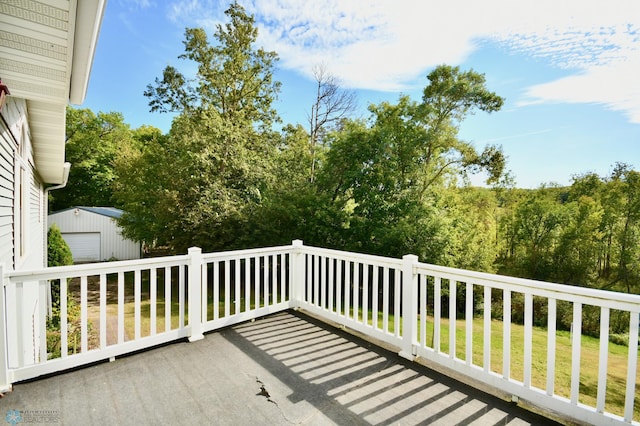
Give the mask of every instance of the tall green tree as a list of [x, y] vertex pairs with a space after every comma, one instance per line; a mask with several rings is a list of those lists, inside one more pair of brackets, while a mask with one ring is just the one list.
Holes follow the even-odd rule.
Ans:
[[422, 102], [418, 103], [403, 95], [396, 104], [384, 103], [370, 106], [371, 117], [369, 122], [353, 121], [344, 123], [340, 131], [335, 133], [330, 141], [331, 148], [327, 154], [318, 181], [321, 188], [332, 196], [333, 201], [352, 211], [349, 224], [350, 240], [356, 244], [353, 248], [375, 253], [396, 254], [412, 250], [431, 262], [442, 254], [438, 233], [442, 224], [441, 216], [433, 209], [435, 197], [451, 178], [465, 172], [483, 169], [488, 170], [491, 180], [499, 178], [504, 168], [504, 158], [499, 148], [488, 147], [480, 153], [472, 144], [457, 138], [458, 126], [463, 119], [478, 110], [490, 112], [499, 110], [504, 100], [486, 88], [484, 76], [473, 71], [462, 72], [459, 68], [442, 65], [433, 70], [428, 76], [429, 83], [424, 90]]
[[273, 79], [273, 69], [278, 58], [276, 53], [255, 47], [258, 31], [253, 16], [247, 14], [243, 7], [234, 1], [225, 12], [229, 22], [223, 25], [218, 24], [214, 36], [215, 44], [211, 44], [204, 28], [186, 28], [185, 33], [185, 52], [179, 58], [191, 61], [197, 65], [197, 71], [194, 79], [190, 80], [172, 66], [167, 66], [163, 73], [163, 79], [155, 79], [155, 85], [148, 85], [145, 94], [149, 99], [151, 111], [201, 114], [213, 110], [220, 116], [233, 122], [269, 125], [274, 121], [278, 121], [277, 113], [272, 106], [281, 84]]
[[566, 211], [567, 220], [560, 232], [554, 256], [554, 280], [559, 282], [572, 284], [594, 286], [597, 280], [597, 270], [599, 250], [599, 244], [603, 236], [600, 230], [603, 214], [603, 210], [598, 200], [586, 195], [582, 195], [563, 206]]
[[113, 162], [118, 152], [132, 143], [132, 134], [121, 113], [113, 112], [96, 114], [89, 109], [76, 109], [68, 106], [66, 113], [66, 160], [72, 164], [67, 186], [51, 194], [51, 211], [61, 210], [75, 205], [98, 206], [112, 206], [114, 202], [112, 185], [116, 177]]
[[609, 210], [608, 223], [609, 237], [614, 243], [608, 247], [607, 262], [609, 269], [616, 265], [616, 272], [613, 276], [610, 286], [620, 283], [625, 292], [636, 293], [640, 292], [640, 285], [636, 284], [640, 277], [640, 172], [633, 170], [628, 164], [618, 163], [606, 184], [606, 194], [604, 198], [605, 210]]
[[563, 206], [557, 202], [557, 188], [543, 188], [532, 192], [517, 205], [513, 218], [513, 224], [515, 244], [516, 249], [512, 260], [516, 266], [516, 274], [523, 277], [544, 280], [552, 279], [553, 273], [553, 254], [558, 242], [559, 235], [568, 219], [567, 213]]
[[[214, 36], [214, 43], [210, 43], [205, 31], [200, 28], [188, 28], [185, 32], [185, 53], [179, 57], [197, 64], [195, 79], [188, 79], [174, 67], [168, 66], [161, 77], [145, 91], [151, 110], [162, 112], [173, 111], [178, 112], [167, 138], [156, 138], [136, 157], [121, 162], [123, 176], [142, 164], [150, 165], [138, 169], [138, 183], [120, 187], [118, 195], [126, 210], [121, 220], [127, 235], [145, 235], [145, 241], [170, 245], [182, 252], [191, 245], [214, 249], [234, 247], [247, 240], [247, 215], [261, 203], [264, 194], [273, 182], [274, 157], [278, 151], [279, 136], [272, 131], [272, 124], [279, 119], [272, 105], [281, 85], [272, 78], [277, 55], [255, 46], [258, 34], [254, 19], [235, 1], [225, 12], [229, 23], [217, 26]], [[144, 195], [145, 208], [137, 208], [140, 194], [147, 190], [148, 185], [154, 185], [152, 197]], [[161, 208], [163, 213], [154, 213]]]

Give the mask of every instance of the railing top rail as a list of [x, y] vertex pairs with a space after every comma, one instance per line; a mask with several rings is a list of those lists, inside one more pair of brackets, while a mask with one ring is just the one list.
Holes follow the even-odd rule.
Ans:
[[584, 287], [540, 281], [474, 271], [460, 269], [424, 263], [418, 263], [416, 266], [416, 272], [429, 274], [434, 273], [441, 276], [463, 282], [470, 281], [475, 283], [482, 284], [488, 281], [508, 286], [516, 286], [523, 290], [529, 290], [535, 294], [536, 290], [543, 290], [549, 292], [579, 296], [610, 301], [618, 301], [628, 303], [635, 305], [640, 309], [640, 295], [630, 294], [605, 290], [588, 288]]
[[338, 258], [344, 260], [354, 260], [352, 259], [360, 260], [366, 263], [373, 264], [378, 264], [381, 266], [388, 266], [396, 268], [402, 267], [403, 263], [402, 259], [393, 258], [374, 255], [357, 253], [331, 249], [308, 246], [303, 247], [304, 252]]
[[249, 249], [225, 251], [226, 252], [204, 253], [202, 256], [203, 260], [224, 260], [242, 257], [279, 253], [292, 251], [293, 247], [291, 244], [286, 246], [266, 247]]
[[92, 263], [63, 266], [50, 267], [30, 270], [10, 271], [5, 271], [5, 278], [15, 281], [19, 281], [24, 279], [37, 281], [38, 280], [69, 277], [81, 275], [98, 275], [104, 273], [115, 273], [119, 271], [127, 270], [144, 269], [157, 267], [174, 266], [185, 264], [189, 260], [189, 255], [179, 255], [177, 256], [172, 256], [131, 260], [110, 262]]

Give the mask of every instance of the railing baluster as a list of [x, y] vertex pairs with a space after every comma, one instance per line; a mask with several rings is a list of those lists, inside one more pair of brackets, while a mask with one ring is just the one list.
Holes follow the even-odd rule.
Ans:
[[[34, 361], [37, 363], [45, 362], [47, 359], [47, 327], [47, 320], [48, 308], [46, 302], [49, 296], [47, 281], [42, 279], [38, 284], [39, 314], [39, 324], [38, 326], [41, 331], [39, 342], [39, 349], [38, 358]], [[0, 291], [4, 291], [1, 283], [2, 275], [0, 275]], [[0, 363], [0, 368], [4, 368], [4, 363]], [[0, 305], [3, 312], [5, 308], [4, 306]], [[1, 348], [4, 345], [0, 345]], [[0, 381], [0, 387], [2, 384]]]
[[149, 279], [150, 301], [150, 335], [154, 337], [157, 333], [157, 269], [154, 267], [152, 267], [149, 272]]
[[342, 268], [343, 260], [336, 260], [336, 291], [335, 289], [336, 295], [336, 314], [342, 315], [345, 313], [342, 311], [343, 287], [344, 289], [343, 282], [344, 282], [342, 274]]
[[419, 288], [419, 294], [420, 304], [419, 308], [420, 322], [420, 336], [419, 341], [421, 346], [424, 347], [428, 346], [426, 341], [427, 307], [427, 276], [419, 274], [418, 276]]
[[[212, 276], [213, 292], [213, 321], [218, 320], [220, 316], [220, 311], [219, 307], [220, 301], [220, 284], [219, 273], [220, 263], [214, 260], [212, 270], [213, 278]], [[248, 292], [245, 299], [250, 300]], [[247, 282], [249, 281], [248, 275], [246, 276]]]
[[579, 394], [580, 372], [581, 342], [582, 314], [582, 304], [578, 302], [574, 302], [573, 306], [572, 337], [572, 349], [571, 372], [571, 381], [570, 400], [572, 405], [577, 405]]
[[333, 259], [328, 260], [329, 264], [328, 273], [328, 305], [327, 309], [331, 312], [334, 313], [334, 285], [335, 281], [334, 276], [334, 264], [335, 260]]
[[185, 266], [182, 265], [178, 267], [178, 273], [179, 289], [178, 293], [179, 299], [179, 328], [181, 329], [185, 327], [185, 312], [186, 308], [185, 299]]
[[124, 321], [125, 315], [124, 316], [125, 285], [124, 272], [120, 271], [117, 276], [118, 284], [118, 343], [124, 343], [125, 339], [124, 325]]
[[234, 311], [237, 316], [241, 311], [241, 269], [240, 260], [236, 258], [235, 262], [235, 282], [234, 289], [235, 287], [234, 302]]
[[491, 328], [492, 324], [491, 311], [491, 302], [492, 288], [488, 286], [484, 286], [483, 305], [483, 343], [483, 368], [486, 374], [491, 370]]
[[107, 336], [107, 278], [106, 274], [100, 274], [99, 280], [100, 290], [100, 344], [100, 348], [105, 349], [108, 343]]
[[353, 299], [352, 303], [353, 307], [353, 319], [358, 322], [359, 319], [359, 293], [360, 283], [359, 276], [360, 262], [354, 262], [353, 279]]
[[208, 322], [208, 264], [204, 261], [200, 267], [201, 269], [201, 281], [202, 279], [201, 286], [201, 308], [202, 322]]
[[224, 304], [224, 317], [230, 317], [230, 275], [231, 277], [230, 270], [230, 261], [225, 259], [224, 266], [224, 300], [223, 298]]
[[263, 267], [263, 287], [264, 291], [263, 296], [263, 306], [267, 306], [269, 305], [270, 295], [269, 291], [268, 272], [268, 256], [264, 256], [262, 257]]
[[604, 412], [606, 395], [607, 372], [608, 364], [609, 340], [610, 309], [602, 306], [600, 316], [600, 338], [599, 357], [598, 380], [596, 410], [601, 413]]
[[473, 283], [467, 280], [465, 288], [465, 361], [467, 365], [471, 365], [473, 362]]
[[547, 374], [546, 391], [547, 395], [551, 396], [554, 394], [555, 376], [556, 343], [557, 304], [557, 300], [549, 297], [548, 302], [547, 340]]
[[508, 380], [510, 377], [510, 363], [511, 341], [511, 291], [507, 289], [504, 289], [503, 296], [503, 378]]
[[[67, 302], [68, 298], [68, 284], [66, 278], [60, 278], [60, 310], [61, 344], [61, 357], [65, 359], [68, 355], [68, 306]], [[22, 307], [22, 299], [21, 295], [22, 291], [22, 282], [16, 289], [17, 291], [17, 306]], [[22, 365], [22, 331], [19, 334], [19, 342], [18, 342], [20, 365]]]
[[164, 296], [165, 318], [165, 332], [171, 331], [172, 325], [171, 321], [172, 299], [172, 267], [164, 267], [164, 283], [165, 289]]
[[245, 312], [251, 311], [251, 257], [247, 257], [245, 260], [244, 288], [244, 300], [245, 304], [244, 308]]
[[320, 256], [317, 255], [313, 257], [313, 291], [312, 304], [316, 306], [320, 306], [320, 297], [319, 293], [320, 289], [319, 290], [320, 284], [319, 285], [320, 275]]
[[308, 304], [313, 304], [313, 267], [314, 255], [310, 254], [305, 255], [306, 261], [306, 294], [304, 298]]
[[87, 282], [87, 275], [81, 275], [80, 286], [80, 310], [81, 314], [80, 317], [81, 339], [80, 345], [82, 354], [83, 353], [87, 352], [88, 348], [88, 311], [87, 304], [88, 306], [87, 293], [88, 289]]
[[434, 279], [434, 328], [433, 345], [434, 349], [437, 353], [441, 353], [441, 313], [442, 315], [441, 306], [441, 276], [435, 276]]
[[401, 335], [400, 325], [401, 323], [401, 307], [400, 309], [402, 299], [401, 288], [401, 272], [400, 268], [396, 268], [394, 278], [394, 336], [398, 339]]
[[380, 329], [378, 322], [378, 313], [379, 309], [378, 305], [379, 291], [379, 267], [373, 264], [372, 290], [371, 294], [372, 306], [371, 314], [372, 322], [372, 326], [376, 329]]
[[390, 271], [388, 267], [383, 267], [383, 304], [382, 311], [383, 309], [382, 328], [385, 333], [389, 333], [389, 308], [390, 310], [389, 301], [389, 277]]
[[345, 261], [345, 268], [344, 275], [345, 279], [344, 288], [344, 295], [345, 299], [344, 304], [344, 314], [345, 318], [351, 318], [351, 289], [352, 283], [351, 272], [353, 265], [351, 261]]
[[362, 322], [365, 326], [368, 324], [369, 310], [369, 271], [370, 265], [362, 263], [363, 268], [362, 287], [363, 291], [362, 298]]
[[254, 309], [260, 308], [260, 258], [261, 257], [257, 256], [253, 258], [254, 262]]
[[286, 292], [286, 272], [287, 268], [286, 266], [287, 258], [287, 254], [279, 254], [280, 276], [280, 302], [283, 303], [287, 301]]
[[456, 313], [457, 309], [457, 281], [454, 279], [450, 279], [449, 282], [449, 357], [453, 359], [456, 358], [456, 325], [457, 317]]
[[319, 305], [322, 309], [326, 309], [327, 305], [327, 289], [328, 283], [326, 270], [327, 266], [327, 257], [323, 255], [320, 259], [319, 264]]
[[278, 264], [277, 260], [278, 256], [274, 254], [274, 255], [269, 256], [270, 260], [271, 278], [271, 287], [273, 291], [272, 298], [272, 304], [278, 304], [278, 283], [277, 279], [278, 275], [277, 274], [278, 270], [277, 266]]
[[532, 352], [533, 320], [533, 297], [531, 293], [525, 293], [524, 320], [524, 363], [523, 382], [525, 387], [529, 388], [531, 387], [532, 363]]
[[134, 273], [134, 337], [137, 341], [141, 336], [141, 269], [136, 269]]
[[636, 381], [638, 357], [638, 346], [639, 324], [639, 319], [640, 313], [636, 312], [631, 312], [630, 315], [629, 336], [628, 359], [627, 371], [626, 390], [624, 414], [624, 418], [625, 422], [631, 423], [634, 411], [634, 401], [636, 394]]

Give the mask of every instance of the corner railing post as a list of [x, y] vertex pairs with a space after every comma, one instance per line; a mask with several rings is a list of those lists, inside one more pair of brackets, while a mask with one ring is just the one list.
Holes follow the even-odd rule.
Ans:
[[305, 271], [305, 256], [303, 250], [303, 240], [293, 240], [292, 245], [293, 249], [291, 263], [291, 286], [290, 290], [291, 298], [290, 307], [296, 309], [300, 307], [303, 299], [306, 272]]
[[189, 341], [191, 342], [203, 339], [202, 326], [202, 263], [202, 250], [198, 247], [192, 247], [188, 249], [189, 260], [188, 271], [189, 275], [188, 282], [188, 313], [189, 335]]
[[6, 315], [7, 311], [6, 307], [5, 288], [4, 265], [0, 264], [0, 393], [11, 390], [11, 383], [9, 382], [8, 365], [8, 357], [7, 334], [6, 330], [7, 320]]
[[417, 323], [418, 278], [414, 270], [419, 258], [414, 255], [403, 255], [402, 284], [402, 306], [401, 310], [402, 314], [402, 346], [399, 355], [410, 360], [414, 360], [416, 355]]

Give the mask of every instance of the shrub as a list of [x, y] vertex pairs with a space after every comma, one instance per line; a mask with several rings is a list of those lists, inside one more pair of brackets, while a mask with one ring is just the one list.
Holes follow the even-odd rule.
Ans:
[[71, 251], [67, 243], [63, 238], [60, 230], [57, 225], [53, 224], [49, 229], [47, 234], [48, 242], [48, 267], [70, 265], [73, 263], [73, 259]]
[[[49, 359], [61, 357], [61, 332], [60, 328], [61, 324], [60, 313], [60, 284], [59, 280], [51, 280], [52, 313], [47, 319], [47, 350]], [[63, 238], [59, 228], [54, 224], [48, 230], [48, 247], [47, 255], [49, 267], [71, 265], [73, 261], [71, 250]], [[72, 353], [76, 353], [79, 345], [81, 333], [80, 326], [80, 308], [70, 295], [67, 293], [67, 314], [68, 346]]]

